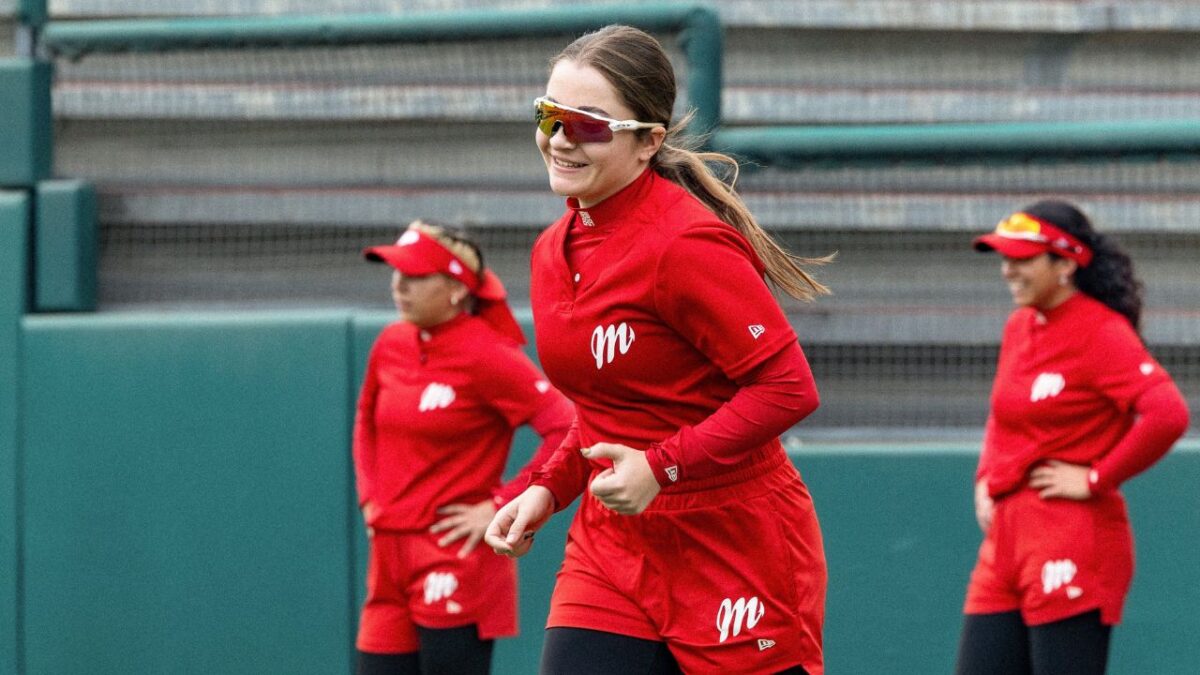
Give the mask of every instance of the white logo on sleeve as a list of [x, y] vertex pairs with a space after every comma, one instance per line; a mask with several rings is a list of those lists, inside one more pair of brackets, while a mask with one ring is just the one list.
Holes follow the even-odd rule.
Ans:
[[763, 639], [758, 639], [757, 644], [759, 651], [764, 651], [775, 646], [776, 644], [775, 640]]
[[757, 340], [760, 336], [764, 334], [766, 329], [763, 325], [759, 324], [749, 325], [748, 329], [753, 338], [753, 339]]
[[[1049, 560], [1043, 566], [1041, 574], [1044, 594], [1048, 594], [1069, 583], [1073, 580], [1077, 571], [1076, 565], [1069, 558], [1060, 560]], [[1079, 594], [1083, 593], [1079, 589]]]
[[431, 572], [425, 579], [423, 587], [425, 604], [430, 605], [448, 598], [458, 589], [458, 582], [453, 573], [443, 572]]
[[436, 383], [430, 383], [422, 393], [419, 405], [419, 411], [423, 412], [445, 408], [455, 401], [456, 395], [454, 389], [448, 385]]
[[1031, 390], [1030, 398], [1031, 402], [1038, 402], [1045, 399], [1052, 398], [1060, 394], [1063, 390], [1065, 386], [1065, 380], [1061, 374], [1057, 373], [1042, 373], [1034, 380]]
[[620, 325], [596, 326], [591, 338], [591, 352], [596, 361], [596, 366], [599, 371], [605, 363], [612, 363], [618, 351], [622, 355], [627, 353], [635, 340], [635, 335], [633, 329], [623, 321]]
[[677, 482], [678, 478], [678, 468], [676, 464], [671, 466], [667, 467], [666, 466], [665, 471], [669, 479], [672, 483]]
[[1139, 370], [1143, 375], [1148, 376], [1154, 372], [1155, 368], [1154, 364], [1150, 362], [1145, 362], [1140, 365]]
[[739, 635], [744, 625], [747, 630], [754, 628], [765, 614], [765, 607], [756, 596], [748, 600], [744, 598], [738, 598], [735, 602], [728, 598], [722, 601], [717, 614], [716, 625], [719, 632], [719, 642], [723, 643], [731, 636]]

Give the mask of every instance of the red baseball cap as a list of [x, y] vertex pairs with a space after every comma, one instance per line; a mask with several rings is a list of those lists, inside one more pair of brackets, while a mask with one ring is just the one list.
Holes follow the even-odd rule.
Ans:
[[374, 246], [363, 250], [363, 256], [369, 261], [386, 263], [406, 276], [418, 277], [439, 273], [461, 281], [479, 301], [478, 315], [502, 333], [512, 338], [520, 345], [526, 342], [523, 332], [506, 302], [506, 291], [500, 279], [489, 269], [483, 269], [481, 274], [476, 272], [465, 262], [433, 237], [414, 226], [410, 226], [393, 245]]
[[484, 270], [482, 275], [478, 274], [460, 258], [433, 237], [417, 228], [410, 226], [393, 245], [385, 245], [370, 247], [363, 250], [364, 257], [369, 261], [386, 263], [406, 276], [418, 277], [438, 273], [444, 274], [460, 281], [477, 297], [489, 300], [500, 300], [507, 297], [501, 281], [489, 270]]
[[1093, 254], [1090, 248], [1071, 235], [1052, 223], [1023, 212], [1016, 212], [1000, 222], [992, 233], [982, 235], [974, 239], [973, 246], [977, 251], [984, 252], [996, 251], [1005, 256], [1019, 259], [1030, 258], [1050, 251], [1061, 257], [1074, 260], [1082, 267], [1086, 267], [1091, 261]]

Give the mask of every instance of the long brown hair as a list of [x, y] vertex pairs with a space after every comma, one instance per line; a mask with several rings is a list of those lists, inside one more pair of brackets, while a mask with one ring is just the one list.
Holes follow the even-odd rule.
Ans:
[[[577, 39], [551, 60], [551, 68], [562, 60], [595, 68], [613, 87], [638, 120], [667, 124], [667, 138], [650, 163], [658, 174], [680, 185], [746, 238], [765, 265], [767, 277], [787, 294], [802, 300], [811, 300], [830, 291], [805, 270], [805, 266], [828, 263], [833, 257], [803, 258], [788, 252], [762, 228], [734, 189], [738, 173], [738, 161], [722, 153], [695, 151], [694, 140], [681, 139], [680, 134], [691, 115], [674, 125], [670, 124], [677, 90], [673, 67], [661, 45], [655, 38], [638, 29], [621, 25], [610, 25]], [[728, 184], [709, 165], [723, 165], [727, 170]]]

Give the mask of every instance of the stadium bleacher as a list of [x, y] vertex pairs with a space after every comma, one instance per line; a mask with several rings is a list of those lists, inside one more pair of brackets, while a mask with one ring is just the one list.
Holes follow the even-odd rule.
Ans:
[[[102, 227], [101, 309], [321, 306], [387, 308], [381, 281], [360, 266], [354, 254], [362, 245], [389, 239], [400, 225], [417, 216], [464, 224], [476, 231], [520, 305], [527, 291], [527, 253], [533, 237], [562, 207], [548, 192], [527, 124], [528, 102], [541, 88], [547, 60], [565, 40], [533, 38], [490, 42], [103, 54], [56, 60], [56, 172], [98, 183]], [[1009, 162], [875, 162], [746, 169], [740, 188], [760, 220], [802, 255], [839, 254], [837, 263], [821, 271], [836, 294], [810, 306], [787, 303], [799, 333], [818, 361], [826, 404], [810, 422], [813, 432], [899, 426], [977, 431], [984, 411], [990, 360], [1008, 304], [993, 261], [968, 251], [968, 237], [1036, 196], [1061, 195], [1077, 200], [1102, 228], [1129, 243], [1149, 291], [1145, 335], [1152, 344], [1174, 347], [1167, 364], [1185, 383], [1200, 378], [1200, 360], [1187, 347], [1200, 328], [1190, 274], [1200, 243], [1200, 158], [1193, 156]], [[1200, 106], [1198, 11], [1181, 2], [790, 2], [743, 0], [719, 5], [726, 28], [723, 109], [727, 127], [818, 125], [1183, 119]], [[54, 16], [94, 18], [157, 15], [388, 12], [547, 7], [550, 2], [516, 1], [155, 3], [63, 0], [50, 3]], [[884, 387], [883, 363], [920, 363], [921, 377]], [[661, 37], [678, 54], [677, 36]]]

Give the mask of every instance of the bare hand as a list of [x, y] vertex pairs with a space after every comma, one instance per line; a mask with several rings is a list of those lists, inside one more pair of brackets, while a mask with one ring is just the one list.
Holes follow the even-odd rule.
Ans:
[[376, 508], [373, 502], [367, 500], [362, 507], [362, 512], [366, 533], [369, 539], [374, 536], [374, 528], [369, 524], [373, 518], [376, 512]]
[[612, 468], [604, 470], [591, 482], [591, 492], [609, 509], [622, 515], [634, 515], [643, 512], [661, 489], [649, 465], [644, 452], [619, 444], [600, 443], [581, 450], [582, 454], [589, 459], [607, 458], [613, 461]]
[[1073, 464], [1050, 459], [1046, 464], [1035, 468], [1030, 474], [1029, 486], [1039, 491], [1039, 495], [1042, 499], [1059, 498], [1083, 501], [1089, 499], [1092, 495], [1088, 478], [1090, 471], [1090, 466]]
[[554, 513], [554, 499], [552, 493], [545, 487], [535, 485], [526, 489], [523, 493], [500, 509], [487, 527], [484, 540], [496, 553], [515, 558], [525, 555], [532, 547], [534, 534]]
[[993, 518], [994, 502], [990, 496], [986, 479], [981, 479], [976, 483], [974, 496], [975, 510], [977, 521], [982, 532], [986, 534], [990, 527]]
[[438, 540], [438, 545], [442, 547], [460, 539], [466, 539], [458, 554], [458, 558], [466, 558], [478, 545], [496, 512], [497, 511], [491, 499], [472, 504], [451, 504], [437, 509], [437, 513], [446, 516], [430, 527], [430, 533], [448, 532]]

